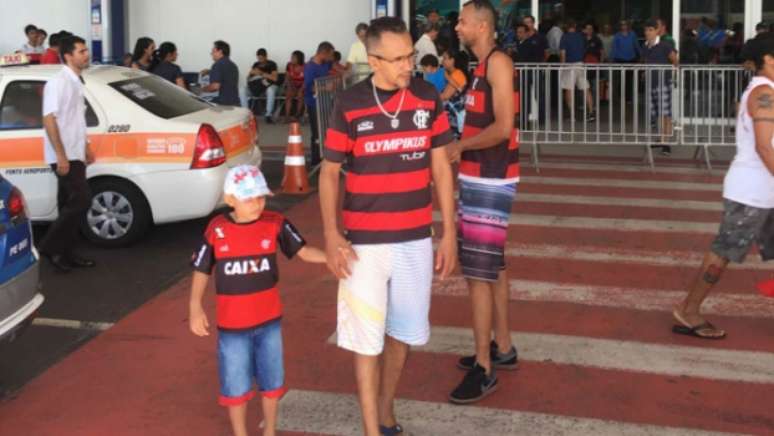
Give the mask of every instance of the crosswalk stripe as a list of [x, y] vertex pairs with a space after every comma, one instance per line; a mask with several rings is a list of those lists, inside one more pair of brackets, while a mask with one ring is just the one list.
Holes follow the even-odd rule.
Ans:
[[525, 193], [518, 193], [514, 199], [514, 203], [532, 202], [562, 204], [590, 205], [607, 206], [646, 207], [684, 210], [717, 211], [722, 211], [723, 207], [722, 203], [718, 201], [709, 202], [707, 201], [701, 201], [679, 200], [681, 201], [659, 199], [641, 198], [607, 197], [564, 195]]
[[110, 328], [115, 324], [107, 322], [84, 321], [64, 319], [44, 318], [38, 317], [33, 319], [32, 324], [36, 326], [62, 328], [77, 329], [87, 330], [104, 331]]
[[[703, 259], [704, 254], [695, 252], [682, 252], [666, 251], [660, 252], [645, 250], [624, 250], [612, 248], [591, 248], [583, 246], [578, 247], [557, 245], [543, 245], [523, 244], [507, 242], [506, 256], [515, 257], [542, 258], [554, 258], [566, 260], [603, 262], [608, 263], [635, 264], [658, 266], [699, 266]], [[728, 264], [729, 269], [748, 270], [765, 270], [774, 271], [774, 263], [764, 263], [759, 256], [750, 255], [743, 264], [733, 263]]]
[[615, 188], [626, 188], [657, 189], [667, 191], [675, 190], [702, 191], [707, 191], [720, 192], [723, 185], [716, 183], [703, 183], [664, 181], [641, 180], [609, 179], [577, 178], [550, 176], [542, 176], [525, 177], [521, 184], [558, 185]]
[[[647, 311], [660, 311], [671, 312], [675, 304], [685, 297], [687, 291], [679, 290], [665, 290], [615, 287], [609, 286], [590, 286], [573, 283], [560, 283], [514, 279], [509, 281], [511, 300], [566, 303]], [[743, 317], [774, 319], [774, 300], [761, 297], [752, 291], [748, 293], [721, 293], [710, 295], [701, 307], [704, 314]], [[433, 288], [433, 294], [441, 296], [468, 296], [467, 286], [462, 276], [455, 276], [443, 282], [436, 282]]]
[[[613, 421], [470, 406], [462, 407], [444, 403], [399, 399], [396, 403], [396, 414], [408, 434], [421, 435], [479, 435], [483, 434], [522, 435], [548, 434], [553, 435], [599, 435], [658, 436], [704, 436], [726, 434], [692, 429], [620, 422]], [[284, 431], [344, 435], [362, 435], [357, 397], [351, 394], [341, 394], [304, 390], [291, 390], [284, 397], [279, 408], [278, 429]]]
[[[509, 225], [519, 225], [599, 230], [642, 232], [671, 232], [717, 234], [719, 223], [679, 221], [633, 219], [603, 218], [526, 214], [512, 214], [509, 219]], [[441, 213], [434, 210], [433, 217], [434, 221], [441, 222]]]
[[[685, 376], [727, 381], [772, 384], [774, 380], [774, 353], [738, 350], [725, 350], [696, 347], [669, 345], [565, 335], [518, 332], [511, 332], [512, 341], [518, 348], [520, 361], [547, 362], [598, 368], [675, 376]], [[471, 328], [437, 326], [431, 328], [430, 343], [413, 349], [425, 352], [461, 355], [468, 354], [475, 349]], [[335, 331], [327, 341], [332, 344], [336, 343]]]
[[722, 176], [727, 170], [719, 170], [715, 169], [710, 172], [703, 168], [670, 167], [662, 165], [652, 168], [645, 166], [638, 166], [615, 164], [611, 163], [601, 164], [574, 162], [570, 163], [548, 162], [540, 162], [540, 169], [559, 169], [605, 171], [610, 172], [624, 172], [648, 174], [654, 173], [661, 174], [688, 175], [706, 176], [709, 174], [716, 176]]

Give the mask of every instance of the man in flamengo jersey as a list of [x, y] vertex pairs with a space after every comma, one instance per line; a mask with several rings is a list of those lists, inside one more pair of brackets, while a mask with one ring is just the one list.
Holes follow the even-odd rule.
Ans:
[[[453, 177], [444, 146], [453, 141], [448, 120], [438, 93], [432, 85], [419, 78], [411, 79], [415, 56], [410, 35], [403, 21], [392, 16], [372, 20], [366, 35], [367, 58], [374, 75], [337, 95], [326, 139], [320, 181], [320, 196], [329, 268], [340, 279], [338, 297], [337, 342], [340, 347], [352, 351], [364, 426], [366, 435], [399, 434], [403, 430], [394, 417], [393, 398], [410, 346], [427, 344], [430, 332], [428, 318], [433, 270], [432, 233], [433, 210], [430, 182], [434, 181], [441, 213], [443, 231], [434, 266], [442, 279], [448, 276], [456, 264], [453, 187]], [[346, 236], [338, 230], [339, 170], [346, 159], [347, 169], [342, 215]]]
[[[452, 403], [464, 404], [477, 401], [495, 390], [497, 386], [495, 368], [514, 369], [517, 363], [516, 349], [511, 343], [507, 315], [509, 295], [504, 253], [511, 207], [519, 178], [518, 134], [518, 106], [519, 98], [515, 72], [510, 57], [496, 48], [494, 36], [497, 19], [495, 10], [488, 0], [472, 0], [463, 6], [456, 29], [461, 41], [477, 56], [479, 63], [473, 75], [473, 82], [466, 95], [466, 117], [461, 140], [448, 148], [452, 162], [461, 159], [459, 169], [458, 237], [461, 271], [467, 280], [472, 303], [475, 355], [462, 357], [457, 366], [467, 371], [462, 381], [449, 397]], [[494, 340], [490, 339], [494, 329]]]

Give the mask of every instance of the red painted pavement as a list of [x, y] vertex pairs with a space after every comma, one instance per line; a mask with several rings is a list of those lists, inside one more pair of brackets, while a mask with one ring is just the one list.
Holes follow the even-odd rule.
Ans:
[[[203, 340], [189, 333], [187, 321], [188, 279], [181, 281], [27, 385], [17, 397], [0, 404], [0, 435], [227, 435], [229, 428], [225, 410], [217, 405], [215, 334]], [[525, 360], [517, 372], [501, 372], [501, 389], [478, 406], [629, 422], [757, 434], [774, 433], [774, 385], [639, 373]], [[325, 342], [335, 329], [336, 283], [323, 266], [294, 261], [281, 261], [281, 288], [285, 307], [284, 330], [288, 387], [353, 394], [355, 387], [350, 355]], [[730, 332], [726, 341], [705, 342], [669, 333], [672, 322], [669, 313], [542, 302], [510, 302], [511, 330], [674, 345], [774, 352], [771, 336], [774, 320], [723, 316], [711, 318]], [[579, 284], [681, 289], [695, 271], [686, 266], [649, 267], [581, 261], [564, 261], [511, 258], [509, 269], [513, 279], [575, 282]], [[556, 229], [534, 226], [510, 226], [509, 240], [523, 243], [568, 245], [579, 247], [703, 251], [712, 235], [619, 232], [599, 230]], [[447, 394], [464, 374], [453, 366], [457, 356], [416, 352], [411, 355], [399, 391], [399, 397], [445, 403]], [[466, 297], [434, 296], [431, 314], [432, 325], [469, 327], [469, 305]], [[292, 210], [289, 216], [311, 243], [321, 244], [321, 228], [316, 195]], [[718, 293], [741, 290], [745, 285], [754, 293], [754, 284], [764, 278], [765, 272], [730, 271]], [[254, 400], [250, 412], [258, 435], [259, 410]], [[208, 294], [208, 311], [213, 314], [214, 296]], [[631, 195], [636, 189], [622, 190], [621, 195]]]

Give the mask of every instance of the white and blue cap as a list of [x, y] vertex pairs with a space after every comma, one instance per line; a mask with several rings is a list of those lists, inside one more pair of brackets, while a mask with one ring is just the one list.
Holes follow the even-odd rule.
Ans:
[[240, 165], [229, 170], [226, 176], [224, 184], [224, 193], [235, 197], [240, 200], [246, 200], [252, 198], [269, 195], [273, 195], [269, 188], [265, 179], [259, 168], [253, 165]]

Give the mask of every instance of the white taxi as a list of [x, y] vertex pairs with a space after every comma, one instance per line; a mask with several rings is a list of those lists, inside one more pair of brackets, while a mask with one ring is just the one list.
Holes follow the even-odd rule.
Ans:
[[[86, 171], [93, 195], [92, 204], [83, 223], [83, 232], [88, 239], [105, 246], [121, 246], [137, 240], [151, 225], [204, 217], [222, 205], [222, 183], [229, 168], [242, 164], [260, 165], [261, 155], [257, 142], [257, 124], [250, 111], [244, 108], [213, 105], [161, 78], [144, 72], [115, 66], [93, 66], [83, 72], [85, 91], [89, 146], [97, 160]], [[28, 65], [0, 68], [0, 173], [18, 187], [26, 198], [31, 219], [35, 221], [53, 221], [57, 215], [57, 186], [54, 174], [44, 161], [41, 111], [44, 86], [63, 66]]]

